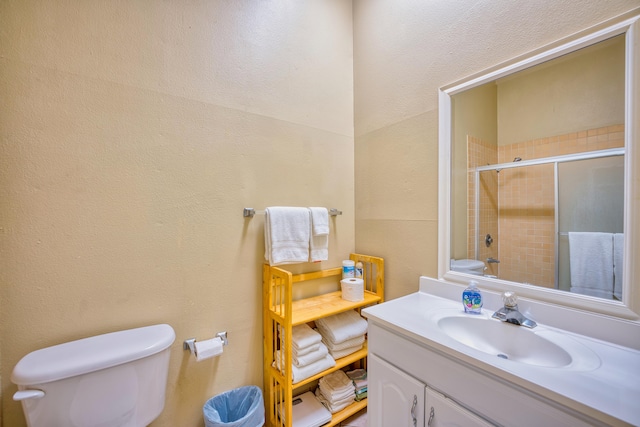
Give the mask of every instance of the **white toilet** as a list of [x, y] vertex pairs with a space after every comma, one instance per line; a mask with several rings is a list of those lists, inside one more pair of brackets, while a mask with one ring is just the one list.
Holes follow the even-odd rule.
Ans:
[[456, 260], [452, 259], [450, 265], [452, 271], [460, 272], [469, 274], [483, 276], [485, 269], [485, 263], [479, 260], [467, 259], [462, 259]]
[[171, 344], [176, 340], [173, 328], [165, 324], [151, 326], [99, 335], [38, 350], [23, 357], [14, 368], [11, 379], [18, 387], [19, 391], [14, 394], [14, 400], [21, 401], [28, 427], [110, 427], [114, 426], [139, 427], [146, 426], [159, 416], [164, 406]]

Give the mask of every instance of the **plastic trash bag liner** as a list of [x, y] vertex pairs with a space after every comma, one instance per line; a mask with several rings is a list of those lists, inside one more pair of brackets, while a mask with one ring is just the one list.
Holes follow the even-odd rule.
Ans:
[[264, 408], [262, 392], [260, 388], [256, 386], [246, 386], [244, 387], [236, 388], [215, 396], [207, 401], [203, 407], [204, 418], [206, 427], [261, 427], [264, 423]]

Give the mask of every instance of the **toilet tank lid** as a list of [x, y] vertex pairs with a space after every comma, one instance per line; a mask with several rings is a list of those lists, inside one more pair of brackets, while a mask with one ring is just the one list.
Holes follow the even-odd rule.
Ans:
[[159, 324], [150, 326], [114, 332], [73, 341], [33, 351], [22, 358], [15, 367], [10, 380], [17, 385], [27, 385], [42, 384], [92, 372], [126, 363], [152, 355], [169, 347], [175, 341], [175, 333], [172, 327], [166, 324]]
[[484, 262], [480, 261], [481, 260], [465, 259], [460, 259], [456, 260], [452, 259], [451, 261], [451, 265], [460, 268], [472, 269], [476, 268], [480, 268], [484, 267]]

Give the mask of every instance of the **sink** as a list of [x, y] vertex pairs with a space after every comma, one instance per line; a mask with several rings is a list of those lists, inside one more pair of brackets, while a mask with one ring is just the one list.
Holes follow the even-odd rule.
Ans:
[[470, 315], [463, 316], [448, 316], [440, 318], [437, 322], [438, 327], [447, 335], [460, 343], [490, 355], [516, 362], [535, 366], [560, 368], [571, 365], [573, 361], [573, 356], [558, 344], [543, 336], [544, 333], [538, 333], [534, 330], [482, 316], [474, 317]]

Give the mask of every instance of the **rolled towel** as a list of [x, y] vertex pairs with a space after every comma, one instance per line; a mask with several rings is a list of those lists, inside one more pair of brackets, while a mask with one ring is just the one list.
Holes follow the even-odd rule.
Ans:
[[321, 334], [334, 344], [341, 343], [365, 334], [367, 330], [367, 321], [363, 318], [354, 310], [350, 310], [345, 312], [316, 320], [316, 325]]
[[357, 346], [358, 345], [362, 345], [365, 341], [365, 337], [366, 336], [362, 335], [357, 337], [337, 344], [333, 343], [329, 340], [323, 336], [322, 341], [327, 347], [331, 351], [338, 351]]
[[320, 343], [317, 351], [305, 355], [299, 356], [301, 355], [296, 355], [292, 353], [292, 361], [295, 366], [299, 367], [303, 367], [308, 365], [321, 359], [325, 358], [328, 353], [328, 349], [324, 344]]

